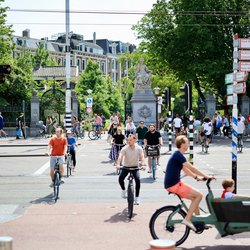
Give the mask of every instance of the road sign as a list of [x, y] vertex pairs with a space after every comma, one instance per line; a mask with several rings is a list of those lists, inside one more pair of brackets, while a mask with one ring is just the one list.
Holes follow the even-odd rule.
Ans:
[[238, 56], [239, 60], [244, 60], [242, 61], [246, 60], [250, 60], [250, 50], [240, 50], [239, 53], [239, 58]]
[[227, 105], [232, 105], [238, 102], [238, 98], [236, 94], [235, 98], [233, 98], [233, 95], [228, 95], [227, 98]]
[[228, 73], [230, 74], [226, 74], [225, 77], [225, 84], [228, 84], [233, 83], [233, 73]]
[[246, 83], [244, 82], [240, 82], [242, 83], [238, 83], [235, 85], [233, 87], [234, 92], [238, 94], [242, 94], [246, 92]]
[[87, 107], [92, 107], [93, 103], [93, 99], [91, 98], [87, 98]]
[[239, 39], [239, 48], [244, 49], [250, 49], [250, 39]]
[[250, 62], [241, 61], [240, 63], [239, 61], [239, 71], [241, 71], [250, 72]]
[[92, 112], [92, 107], [87, 107], [86, 109], [86, 113], [89, 114]]
[[232, 95], [233, 93], [233, 84], [229, 84], [228, 86], [227, 84], [227, 95]]
[[235, 74], [235, 81], [237, 82], [241, 82], [247, 80], [247, 72], [240, 72], [242, 71], [238, 72]]

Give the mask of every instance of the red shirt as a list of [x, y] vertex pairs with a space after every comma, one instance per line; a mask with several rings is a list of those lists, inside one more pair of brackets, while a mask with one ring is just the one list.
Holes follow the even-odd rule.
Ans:
[[52, 137], [49, 142], [49, 146], [50, 145], [52, 146], [52, 150], [51, 155], [54, 156], [63, 156], [65, 152], [65, 146], [67, 145], [67, 141], [66, 138], [62, 137], [60, 137], [62, 138]]

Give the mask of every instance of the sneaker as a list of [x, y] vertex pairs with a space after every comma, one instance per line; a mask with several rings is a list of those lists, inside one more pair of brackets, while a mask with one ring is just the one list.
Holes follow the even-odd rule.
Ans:
[[48, 186], [51, 188], [54, 186], [54, 182], [50, 182], [52, 183]]
[[121, 197], [125, 199], [126, 197], [127, 199], [127, 191], [126, 190], [122, 190]]
[[152, 171], [150, 170], [146, 173], [152, 173]]
[[140, 198], [139, 197], [135, 197], [134, 203], [135, 205], [139, 205], [140, 203]]
[[63, 178], [61, 178], [60, 181], [61, 184], [64, 184], [65, 182]]
[[195, 232], [197, 231], [195, 227], [192, 222], [188, 221], [189, 220], [184, 219], [181, 223], [187, 226]]

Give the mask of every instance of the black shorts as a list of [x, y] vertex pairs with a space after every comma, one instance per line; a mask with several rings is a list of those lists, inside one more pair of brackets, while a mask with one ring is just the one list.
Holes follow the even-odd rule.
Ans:
[[182, 130], [181, 129], [180, 127], [175, 127], [175, 129], [178, 133]]

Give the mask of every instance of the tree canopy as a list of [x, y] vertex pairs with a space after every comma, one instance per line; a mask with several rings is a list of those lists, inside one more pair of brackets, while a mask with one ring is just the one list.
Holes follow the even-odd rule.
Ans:
[[140, 50], [148, 53], [152, 59], [152, 64], [157, 64], [158, 71], [166, 71], [170, 69], [181, 81], [192, 80], [201, 98], [204, 99], [204, 92], [210, 91], [221, 97], [225, 95], [224, 78], [226, 73], [232, 72], [233, 56], [233, 34], [238, 33], [240, 37], [249, 37], [250, 31], [249, 0], [217, 0], [219, 1], [206, 0], [202, 1], [198, 0], [172, 0], [168, 1], [162, 0], [158, 0], [149, 13], [144, 16], [141, 20], [134, 28], [138, 33], [138, 37], [143, 40]]

